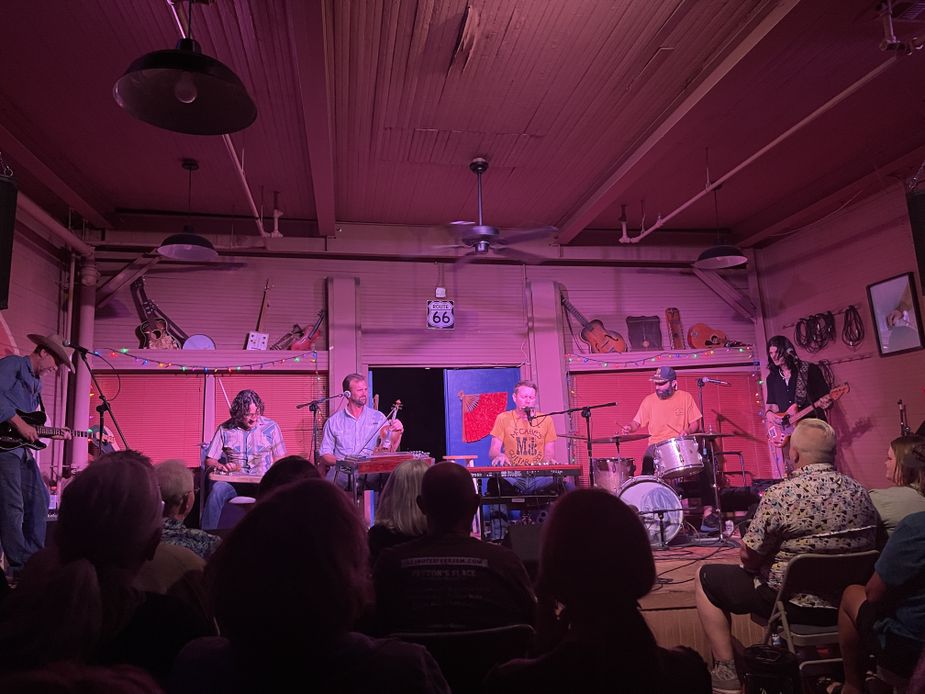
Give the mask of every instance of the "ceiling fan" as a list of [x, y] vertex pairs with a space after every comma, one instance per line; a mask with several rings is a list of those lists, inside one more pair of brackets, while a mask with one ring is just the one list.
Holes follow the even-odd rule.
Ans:
[[482, 176], [488, 168], [489, 164], [488, 160], [482, 157], [477, 157], [469, 163], [470, 170], [477, 176], [478, 223], [467, 221], [454, 221], [449, 225], [452, 231], [458, 235], [458, 243], [441, 248], [471, 248], [472, 250], [456, 259], [460, 264], [493, 257], [505, 258], [529, 264], [537, 264], [547, 261], [545, 257], [517, 250], [509, 246], [522, 242], [551, 236], [559, 230], [553, 226], [545, 226], [527, 229], [513, 229], [503, 237], [499, 228], [484, 224], [483, 215]]

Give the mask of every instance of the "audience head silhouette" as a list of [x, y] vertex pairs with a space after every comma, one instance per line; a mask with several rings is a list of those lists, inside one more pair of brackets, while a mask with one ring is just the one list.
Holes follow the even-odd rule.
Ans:
[[282, 486], [295, 482], [320, 478], [320, 474], [315, 466], [306, 458], [296, 455], [290, 455], [279, 459], [268, 469], [259, 483], [256, 495], [258, 499], [265, 497], [271, 492]]
[[368, 553], [364, 526], [354, 505], [343, 491], [322, 480], [308, 480], [281, 487], [260, 501], [239, 523], [215, 554], [207, 568], [207, 576], [217, 621], [234, 648], [247, 648], [248, 658], [261, 662], [280, 662], [281, 658], [303, 659], [323, 641], [347, 632], [369, 600]]
[[101, 456], [70, 482], [63, 492], [56, 537], [62, 563], [84, 558], [98, 568], [108, 566], [137, 571], [143, 562], [152, 557], [160, 538], [163, 503], [155, 473], [149, 459], [136, 451], [121, 451]]
[[428, 520], [428, 526], [431, 533], [462, 532], [467, 533], [478, 505], [479, 497], [475, 490], [472, 477], [467, 469], [455, 463], [448, 462], [433, 465], [424, 474], [421, 485], [421, 493], [418, 499], [418, 504]]
[[637, 515], [624, 503], [611, 494], [600, 489], [584, 489], [569, 492], [558, 500], [544, 526], [539, 573], [540, 591], [564, 604], [573, 612], [587, 605], [592, 611], [611, 601], [627, 606], [635, 606], [636, 601], [650, 591], [655, 581], [655, 567], [648, 537]]

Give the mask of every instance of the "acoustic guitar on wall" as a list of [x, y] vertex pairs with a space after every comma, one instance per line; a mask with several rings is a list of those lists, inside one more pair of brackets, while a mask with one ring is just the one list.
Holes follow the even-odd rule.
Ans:
[[581, 340], [586, 343], [592, 353], [627, 352], [627, 343], [619, 333], [608, 331], [600, 320], [596, 319], [589, 321], [563, 296], [561, 300], [563, 307], [577, 319], [582, 325], [580, 336]]

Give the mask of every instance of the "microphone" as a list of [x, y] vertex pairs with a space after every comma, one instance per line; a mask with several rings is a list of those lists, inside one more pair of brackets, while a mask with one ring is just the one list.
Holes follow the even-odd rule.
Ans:
[[68, 340], [63, 340], [63, 346], [72, 348], [76, 352], [84, 355], [89, 354], [95, 354], [95, 352], [76, 343], [72, 342]]
[[532, 425], [533, 421], [533, 408], [529, 407], [524, 407], [524, 412], [527, 418], [528, 424]]
[[333, 400], [339, 398], [346, 397], [350, 397], [350, 391], [344, 391], [344, 392], [336, 394], [326, 398], [321, 398], [308, 402], [296, 405], [295, 408], [298, 409], [311, 406], [316, 406], [328, 400]]
[[701, 379], [704, 383], [708, 383], [723, 386], [730, 386], [730, 383], [717, 379], [706, 377]]

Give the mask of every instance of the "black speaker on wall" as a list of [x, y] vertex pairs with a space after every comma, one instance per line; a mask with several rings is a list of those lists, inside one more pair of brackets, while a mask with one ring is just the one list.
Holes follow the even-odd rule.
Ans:
[[906, 197], [909, 217], [912, 230], [914, 248], [916, 257], [919, 277], [921, 285], [921, 293], [925, 296], [925, 190], [919, 190], [908, 193]]
[[0, 310], [8, 308], [11, 271], [14, 227], [15, 223], [17, 191], [17, 187], [14, 179], [7, 176], [0, 176]]

